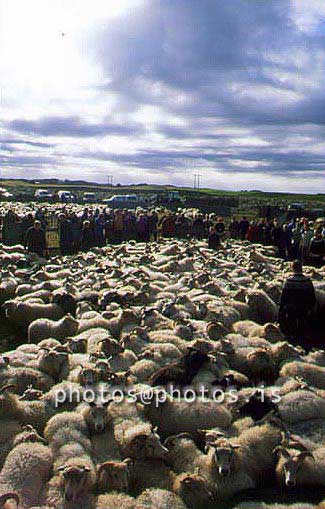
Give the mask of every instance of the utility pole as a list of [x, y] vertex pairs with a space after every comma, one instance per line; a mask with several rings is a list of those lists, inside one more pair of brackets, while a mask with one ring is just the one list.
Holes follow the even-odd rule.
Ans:
[[200, 179], [202, 175], [200, 174], [194, 174], [194, 188], [195, 190], [199, 190], [200, 188], [201, 182], [200, 184]]
[[108, 183], [108, 187], [113, 187], [113, 175], [108, 175], [107, 177]]

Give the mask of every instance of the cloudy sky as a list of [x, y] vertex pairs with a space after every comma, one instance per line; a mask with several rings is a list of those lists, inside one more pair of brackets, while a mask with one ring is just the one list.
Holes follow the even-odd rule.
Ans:
[[312, 192], [325, 192], [325, 0], [0, 0], [1, 146], [1, 177], [34, 178], [76, 178], [107, 183], [107, 175], [114, 175], [114, 183], [167, 183], [192, 186], [194, 174], [200, 173], [202, 186], [226, 189], [251, 189]]

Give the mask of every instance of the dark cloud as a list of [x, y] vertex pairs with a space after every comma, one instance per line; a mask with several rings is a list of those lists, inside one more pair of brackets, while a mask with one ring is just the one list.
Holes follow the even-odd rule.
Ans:
[[138, 134], [142, 129], [140, 125], [130, 123], [126, 125], [115, 123], [106, 122], [90, 124], [76, 116], [65, 117], [61, 116], [55, 116], [53, 117], [44, 117], [34, 120], [16, 119], [11, 121], [6, 124], [7, 128], [17, 132], [33, 135], [44, 136], [84, 137], [90, 137], [111, 135], [118, 136], [128, 136]]
[[[22, 139], [2, 138], [1, 143], [9, 146], [12, 145], [27, 145], [32, 147], [43, 148], [50, 148], [55, 146], [55, 144], [51, 143], [39, 142]], [[13, 150], [15, 150], [14, 147]], [[3, 145], [2, 146], [3, 149]]]

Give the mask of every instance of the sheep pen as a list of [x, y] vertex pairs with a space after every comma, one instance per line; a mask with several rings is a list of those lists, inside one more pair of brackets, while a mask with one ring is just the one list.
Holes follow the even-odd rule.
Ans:
[[[0, 246], [2, 254], [0, 288], [1, 301], [0, 354], [0, 507], [55, 509], [138, 508], [227, 509], [243, 507], [323, 507], [325, 502], [324, 456], [325, 442], [325, 346], [325, 331], [321, 345], [307, 352], [294, 339], [283, 334], [277, 321], [281, 291], [290, 271], [290, 263], [275, 257], [271, 247], [232, 239], [226, 240], [218, 251], [209, 250], [204, 241], [167, 239], [146, 243], [127, 241], [76, 254], [45, 259], [25, 253], [20, 246]], [[325, 266], [317, 269], [306, 266], [303, 271], [313, 280], [318, 300], [320, 317], [325, 311]]]

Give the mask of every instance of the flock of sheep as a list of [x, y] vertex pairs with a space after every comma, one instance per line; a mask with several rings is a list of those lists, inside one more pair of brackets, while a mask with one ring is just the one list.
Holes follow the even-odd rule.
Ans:
[[[290, 266], [274, 256], [273, 248], [239, 241], [226, 241], [218, 253], [207, 249], [204, 241], [170, 241], [146, 244], [129, 242], [67, 257], [53, 257], [47, 261], [26, 253], [22, 246], [0, 246], [0, 303], [5, 324], [25, 338], [24, 343], [0, 356], [0, 508], [113, 509], [206, 509], [227, 507], [246, 508], [325, 508], [325, 350], [312, 350], [308, 353], [286, 341], [276, 323], [281, 290]], [[306, 269], [318, 289], [318, 299], [324, 299], [323, 286], [325, 270]], [[269, 494], [269, 500], [282, 500], [282, 504], [259, 502]], [[289, 505], [288, 501], [313, 500], [315, 504], [299, 502]]]

